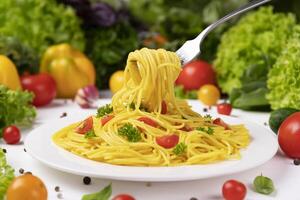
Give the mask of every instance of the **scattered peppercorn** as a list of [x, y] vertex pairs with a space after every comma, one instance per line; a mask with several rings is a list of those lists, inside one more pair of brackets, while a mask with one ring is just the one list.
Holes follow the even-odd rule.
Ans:
[[61, 118], [68, 116], [67, 115], [67, 113], [65, 112], [63, 112], [60, 117]]
[[24, 173], [24, 169], [20, 168], [19, 171], [20, 174], [23, 174]]
[[63, 197], [62, 193], [58, 193], [57, 196], [58, 199], [63, 199]]
[[149, 182], [147, 182], [146, 185], [147, 187], [151, 187], [152, 184]]
[[7, 153], [7, 150], [6, 149], [2, 149], [3, 153]]
[[189, 199], [191, 200], [199, 200], [197, 198], [193, 197], [191, 198]]
[[264, 125], [267, 126], [268, 125], [267, 122], [264, 122]]
[[83, 183], [86, 185], [89, 185], [91, 182], [91, 178], [87, 176], [86, 175], [83, 179]]
[[27, 151], [24, 147], [24, 152], [28, 152]]
[[208, 112], [208, 109], [207, 108], [203, 108], [203, 112]]
[[59, 186], [55, 186], [54, 190], [57, 192], [61, 191], [60, 190], [60, 187]]
[[294, 161], [294, 165], [300, 165], [300, 159], [295, 159]]

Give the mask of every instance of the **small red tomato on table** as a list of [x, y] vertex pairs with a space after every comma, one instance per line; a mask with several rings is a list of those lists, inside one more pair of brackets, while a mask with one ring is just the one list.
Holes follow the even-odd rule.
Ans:
[[33, 105], [38, 106], [43, 106], [48, 104], [55, 98], [56, 94], [56, 84], [54, 79], [48, 74], [38, 74], [36, 75], [25, 75], [21, 77], [21, 81], [22, 87], [25, 91], [26, 90], [33, 92], [35, 96], [33, 101]]
[[217, 112], [220, 114], [226, 115], [230, 115], [232, 110], [232, 108], [231, 104], [227, 103], [219, 103], [221, 104], [217, 104]]
[[135, 200], [135, 198], [130, 195], [126, 194], [120, 194], [116, 196], [111, 200]]
[[4, 141], [8, 144], [15, 144], [19, 143], [21, 136], [20, 131], [16, 126], [12, 125], [10, 126], [9, 126], [3, 129], [3, 137]]
[[296, 112], [286, 118], [280, 126], [278, 132], [278, 140], [280, 147], [285, 154], [289, 157], [293, 158], [298, 159], [300, 158], [300, 112]]
[[246, 186], [242, 183], [238, 181], [234, 180], [228, 180], [223, 184], [222, 191], [223, 196], [225, 200], [243, 200], [245, 198], [247, 191]]
[[183, 68], [176, 81], [176, 85], [183, 85], [185, 91], [186, 90], [197, 90], [202, 86], [206, 84], [215, 84], [216, 82], [216, 76], [212, 66], [208, 63], [202, 60], [194, 60], [194, 61], [187, 63]]

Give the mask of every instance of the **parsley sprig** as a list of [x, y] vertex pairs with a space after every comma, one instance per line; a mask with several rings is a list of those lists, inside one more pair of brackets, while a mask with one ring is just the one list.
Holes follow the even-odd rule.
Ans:
[[195, 129], [199, 131], [205, 132], [210, 135], [213, 135], [214, 131], [211, 127], [209, 127], [206, 129], [203, 127], [199, 127]]
[[113, 107], [109, 104], [105, 104], [107, 105], [98, 108], [97, 113], [97, 117], [102, 117], [113, 112]]
[[88, 132], [86, 132], [84, 137], [87, 139], [92, 139], [90, 138], [96, 137], [96, 135], [93, 129], [89, 130]]
[[138, 129], [132, 126], [132, 125], [128, 123], [126, 124], [125, 124], [121, 127], [118, 129], [118, 134], [127, 138], [128, 141], [133, 142], [137, 142], [141, 140], [141, 135]]
[[187, 149], [187, 145], [182, 142], [178, 144], [177, 144], [173, 150], [173, 153], [177, 155], [183, 155], [181, 154], [185, 153], [186, 149]]

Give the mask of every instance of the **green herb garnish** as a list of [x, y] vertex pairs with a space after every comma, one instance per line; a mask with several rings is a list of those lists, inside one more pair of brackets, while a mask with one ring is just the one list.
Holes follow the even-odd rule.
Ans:
[[141, 140], [141, 136], [139, 130], [131, 125], [131, 124], [128, 123], [122, 126], [122, 127], [118, 129], [118, 134], [127, 138], [128, 141], [133, 142], [137, 142]]
[[182, 143], [177, 144], [173, 150], [173, 153], [177, 155], [181, 155], [182, 154], [186, 151], [187, 145], [181, 142]]
[[87, 139], [92, 139], [90, 138], [96, 137], [96, 135], [93, 129], [91, 130], [90, 130], [87, 132], [86, 132], [84, 137]]
[[89, 194], [84, 195], [82, 198], [82, 200], [109, 200], [110, 197], [112, 193], [112, 188], [110, 183], [109, 185], [104, 188], [100, 191], [95, 193]]
[[207, 114], [204, 116], [205, 120], [212, 120], [212, 116], [208, 114]]
[[97, 113], [97, 117], [102, 117], [113, 112], [113, 107], [109, 104], [105, 104], [107, 105], [98, 108]]
[[206, 130], [204, 127], [199, 127], [195, 129], [199, 131], [205, 132], [210, 135], [212, 135], [214, 133], [214, 129], [213, 129], [210, 127], [209, 126]]
[[273, 182], [270, 178], [260, 175], [261, 176], [258, 176], [254, 179], [253, 184], [255, 191], [262, 194], [266, 194], [266, 195], [270, 194], [275, 190]]

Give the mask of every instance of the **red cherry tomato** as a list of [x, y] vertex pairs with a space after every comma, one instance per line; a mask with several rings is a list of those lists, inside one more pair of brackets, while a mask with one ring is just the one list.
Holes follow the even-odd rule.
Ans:
[[230, 130], [230, 128], [228, 124], [224, 122], [221, 118], [216, 118], [213, 122], [213, 124], [224, 127], [226, 131], [227, 130]]
[[43, 106], [48, 104], [55, 98], [56, 94], [56, 85], [55, 81], [50, 75], [46, 74], [40, 74], [36, 75], [26, 75], [21, 77], [22, 88], [29, 91], [33, 92], [35, 96], [33, 101], [33, 105], [38, 106]]
[[120, 194], [116, 196], [111, 200], [135, 200], [135, 198], [130, 195], [126, 194]]
[[232, 110], [232, 108], [231, 104], [227, 103], [220, 103], [222, 104], [218, 104], [217, 107], [217, 112], [220, 114], [226, 115], [230, 115]]
[[149, 125], [150, 126], [154, 127], [158, 127], [157, 121], [156, 123], [154, 120], [153, 120], [147, 117], [142, 117], [138, 118], [139, 121], [144, 122], [144, 123]]
[[280, 126], [278, 132], [278, 141], [281, 148], [286, 155], [292, 158], [299, 159], [300, 157], [300, 112], [297, 112], [293, 114], [286, 118]]
[[165, 101], [162, 101], [161, 107], [162, 105], [161, 114], [166, 114], [167, 112], [167, 105]]
[[3, 138], [7, 144], [15, 144], [19, 143], [21, 136], [19, 129], [16, 126], [12, 125], [10, 126], [9, 126], [5, 128], [4, 127], [3, 134]]
[[196, 60], [186, 64], [180, 74], [176, 81], [176, 85], [183, 85], [184, 89], [187, 90], [197, 90], [202, 86], [206, 84], [215, 84], [216, 82], [215, 73], [211, 65], [201, 60]]
[[108, 116], [104, 116], [101, 120], [101, 123], [103, 127], [107, 122], [108, 122], [115, 116], [113, 115], [106, 115]]
[[93, 128], [93, 118], [91, 117], [89, 117], [83, 121], [75, 130], [75, 132], [79, 133], [80, 134], [84, 134], [89, 131]]
[[158, 137], [156, 137], [156, 143], [161, 146], [168, 149], [171, 148], [175, 147], [178, 144], [179, 140], [179, 136], [174, 134], [173, 135], [169, 135]]
[[228, 180], [223, 184], [222, 191], [223, 196], [225, 200], [243, 200], [245, 198], [247, 191], [246, 186], [242, 183], [238, 181], [234, 180]]

